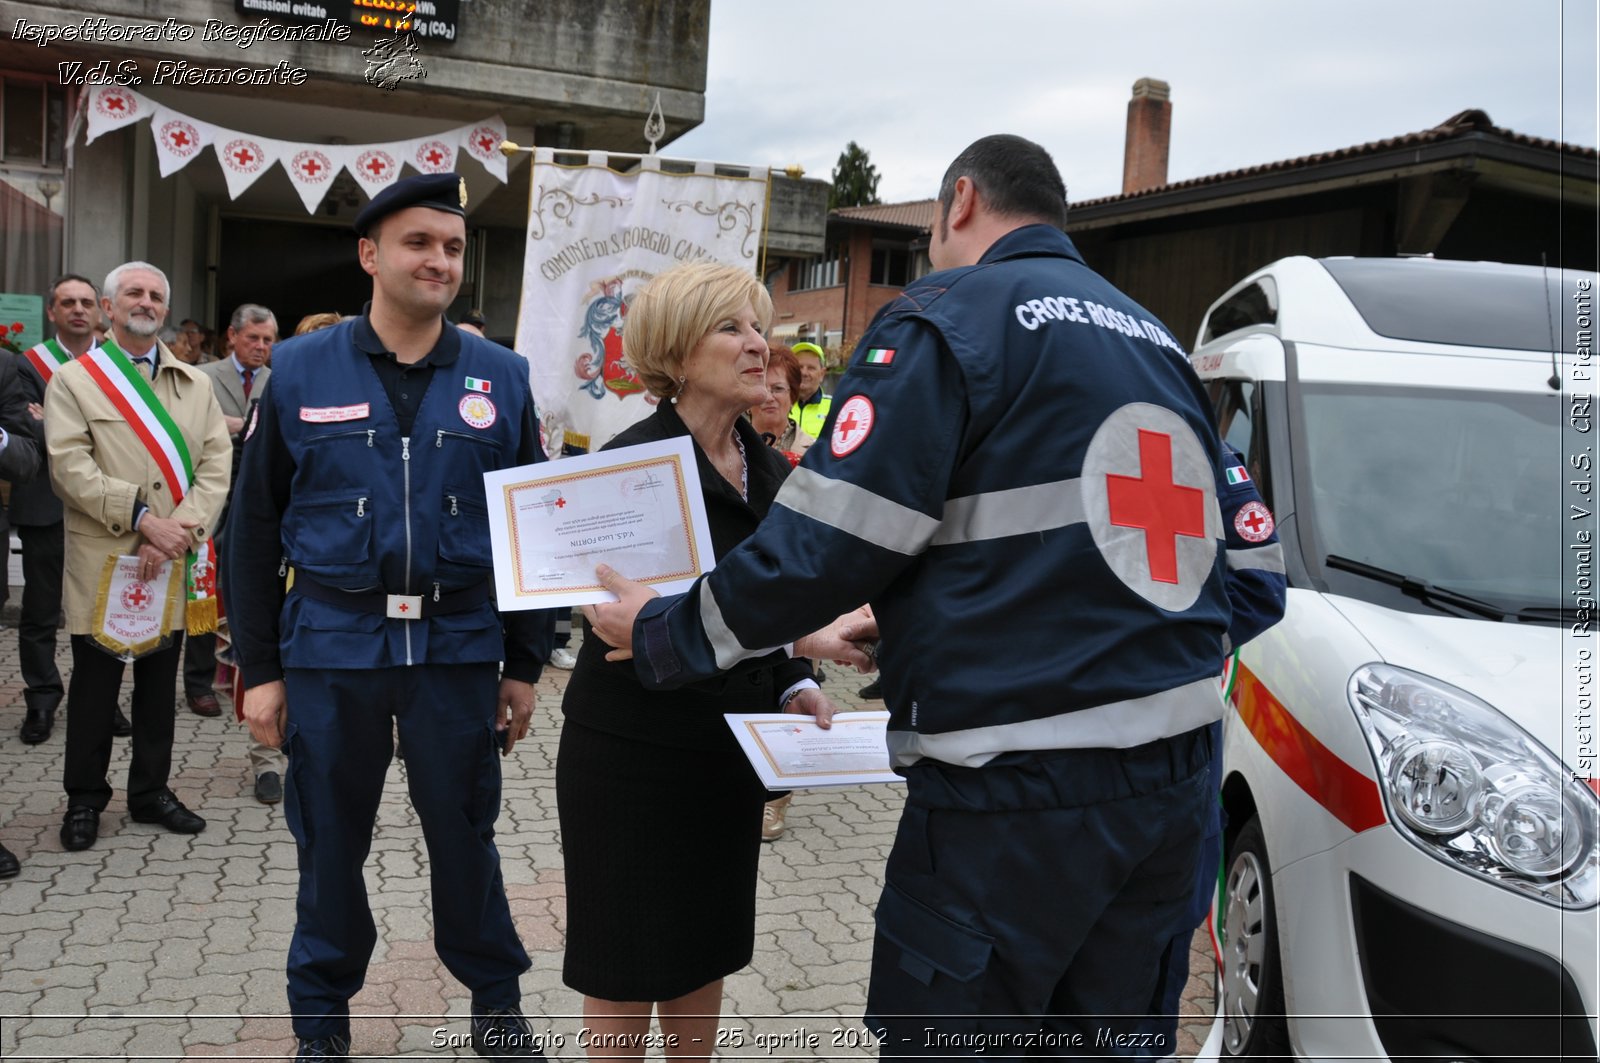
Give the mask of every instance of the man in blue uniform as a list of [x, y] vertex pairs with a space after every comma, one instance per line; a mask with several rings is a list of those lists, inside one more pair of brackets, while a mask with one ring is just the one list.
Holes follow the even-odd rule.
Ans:
[[[1064, 233], [1065, 187], [1047, 152], [1022, 138], [995, 135], [972, 144], [946, 171], [930, 252], [935, 269], [880, 313], [854, 353], [823, 436], [791, 477], [761, 529], [685, 595], [661, 600], [606, 571], [620, 603], [594, 608], [601, 637], [633, 655], [646, 685], [676, 686], [780, 646], [867, 600], [880, 627], [891, 758], [907, 779], [907, 801], [880, 901], [867, 1013], [887, 1055], [1134, 1054], [1167, 942], [1182, 930], [1208, 812], [1206, 779], [1230, 607], [1225, 587], [1229, 558], [1219, 503], [1225, 464], [1206, 398], [1179, 345], [1150, 314], [1090, 270]], [[834, 634], [863, 639], [878, 633], [860, 624]], [[785, 610], [760, 607], [782, 586]], [[796, 651], [837, 657], [830, 646], [805, 645]]]
[[301, 863], [297, 923], [288, 959], [288, 992], [301, 1059], [342, 1058], [349, 1049], [348, 1000], [360, 989], [377, 936], [362, 876], [397, 724], [406, 751], [409, 786], [429, 850], [436, 947], [443, 963], [473, 994], [472, 1040], [479, 1053], [497, 1058], [541, 1054], [520, 1008], [519, 976], [531, 966], [512, 922], [492, 838], [500, 801], [499, 757], [528, 733], [536, 682], [551, 647], [548, 613], [497, 613], [491, 597], [491, 551], [482, 473], [543, 459], [526, 362], [514, 353], [449, 325], [443, 315], [463, 279], [465, 186], [455, 174], [409, 177], [378, 195], [356, 218], [361, 266], [374, 278], [373, 299], [362, 316], [277, 346], [272, 381], [247, 428], [226, 560], [229, 612], [244, 684], [244, 715], [256, 740], [288, 750], [286, 811]]

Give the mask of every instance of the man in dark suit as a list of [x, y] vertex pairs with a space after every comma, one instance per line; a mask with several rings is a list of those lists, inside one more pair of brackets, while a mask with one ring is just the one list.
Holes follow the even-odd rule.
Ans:
[[[17, 379], [20, 369], [27, 361], [25, 357], [6, 351], [0, 353], [0, 477], [12, 482], [14, 490], [34, 478], [39, 468], [43, 446], [35, 441], [32, 427], [36, 415], [30, 411], [26, 392]], [[20, 863], [16, 856], [0, 844], [0, 879], [13, 877], [20, 872]]]
[[[50, 483], [42, 420], [29, 415], [22, 419], [39, 456], [40, 473], [27, 482], [13, 482], [8, 515], [23, 545], [22, 570], [24, 584], [18, 633], [20, 666], [25, 688], [26, 713], [19, 736], [25, 744], [39, 744], [51, 737], [56, 710], [64, 694], [63, 682], [55, 661], [57, 630], [60, 625], [63, 561], [63, 508]], [[94, 328], [99, 319], [98, 292], [93, 282], [79, 275], [69, 273], [53, 283], [46, 297], [46, 315], [56, 335], [18, 358], [3, 401], [11, 401], [13, 388], [23, 396], [24, 414], [29, 403], [41, 411], [45, 388], [57, 368], [87, 351], [95, 342]], [[113, 732], [124, 737], [132, 727], [117, 709]]]
[[[226, 336], [231, 356], [199, 367], [211, 380], [233, 444], [233, 476], [237, 475], [243, 440], [245, 419], [251, 402], [259, 399], [272, 371], [266, 364], [279, 334], [275, 317], [267, 307], [246, 303], [234, 310]], [[221, 710], [212, 687], [215, 669], [215, 635], [190, 636], [184, 671], [186, 701], [193, 712], [205, 716], [215, 716]], [[253, 741], [250, 752], [256, 800], [270, 804], [281, 801], [285, 757], [280, 749]], [[227, 532], [228, 510], [226, 506], [215, 536], [219, 552]]]

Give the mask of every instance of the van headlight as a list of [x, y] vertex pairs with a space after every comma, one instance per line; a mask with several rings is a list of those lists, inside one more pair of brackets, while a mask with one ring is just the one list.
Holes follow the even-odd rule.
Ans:
[[1371, 664], [1358, 669], [1349, 680], [1349, 699], [1371, 751], [1390, 819], [1403, 836], [1434, 857], [1503, 887], [1569, 908], [1590, 907], [1600, 900], [1600, 805], [1595, 795], [1535, 739], [1487, 703], [1462, 690], [1421, 674], [1385, 664]]

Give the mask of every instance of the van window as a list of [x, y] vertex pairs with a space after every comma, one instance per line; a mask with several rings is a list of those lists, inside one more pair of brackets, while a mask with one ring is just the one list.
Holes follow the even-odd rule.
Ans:
[[1277, 320], [1277, 297], [1275, 285], [1270, 277], [1262, 277], [1219, 304], [1208, 316], [1201, 340], [1202, 345], [1215, 338], [1252, 325], [1274, 324]]

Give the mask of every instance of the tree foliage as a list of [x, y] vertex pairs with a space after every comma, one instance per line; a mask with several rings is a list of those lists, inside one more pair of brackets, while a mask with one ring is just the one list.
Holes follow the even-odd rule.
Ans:
[[870, 159], [869, 153], [852, 140], [841, 154], [832, 173], [832, 187], [830, 191], [828, 207], [830, 211], [840, 208], [878, 203], [877, 190], [880, 176]]

